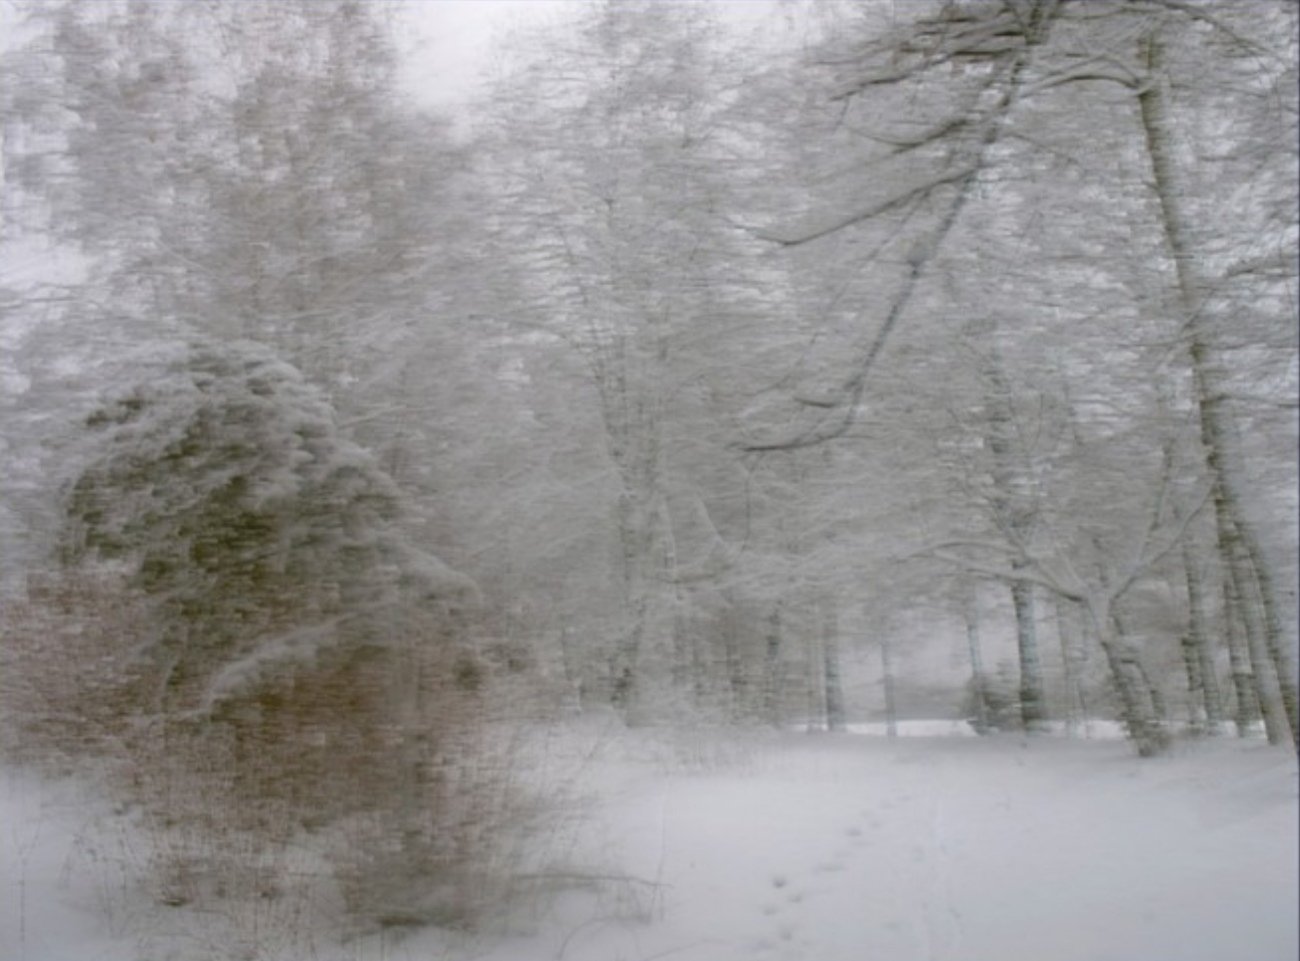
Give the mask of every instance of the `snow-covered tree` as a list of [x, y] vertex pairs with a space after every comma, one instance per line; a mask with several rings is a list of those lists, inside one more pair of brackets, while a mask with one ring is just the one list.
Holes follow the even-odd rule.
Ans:
[[440, 121], [411, 107], [398, 89], [396, 44], [382, 6], [355, 2], [164, 5], [123, 1], [92, 5], [59, 2], [32, 8], [26, 25], [33, 38], [15, 53], [6, 73], [6, 180], [14, 188], [15, 226], [43, 232], [79, 250], [92, 266], [80, 293], [118, 323], [121, 316], [147, 316], [160, 325], [177, 318], [215, 337], [252, 339], [270, 345], [321, 387], [369, 445], [391, 459], [403, 442], [411, 417], [374, 415], [395, 410], [394, 389], [407, 376], [404, 361], [439, 295], [441, 268], [457, 260], [455, 181], [462, 165]]
[[[972, 344], [995, 376], [981, 399], [940, 400], [980, 436], [968, 440], [986, 462], [969, 506], [986, 512], [1003, 565], [983, 565], [1021, 596], [1032, 584], [1091, 599], [1097, 639], [1109, 644], [1117, 682], [1129, 707], [1147, 718], [1135, 725], [1163, 740], [1142, 650], [1124, 637], [1134, 624], [1114, 605], [1141, 578], [1156, 576], [1180, 546], [1171, 537], [1204, 548], [1195, 514], [1210, 483], [1219, 533], [1209, 569], [1223, 570], [1227, 601], [1218, 607], [1249, 642], [1261, 701], [1273, 706], [1272, 737], [1289, 712], [1291, 644], [1282, 643], [1270, 567], [1250, 519], [1275, 497], [1256, 487], [1248, 505], [1241, 480], [1274, 460], [1255, 448], [1255, 471], [1247, 471], [1230, 405], [1247, 365], [1270, 370], [1270, 383], [1285, 396], [1293, 391], [1294, 348], [1269, 328], [1294, 299], [1294, 151], [1279, 148], [1294, 121], [1294, 85], [1281, 95], [1293, 59], [1295, 11], [1268, 7], [1269, 22], [1276, 24], [1276, 43], [1201, 4], [1028, 2], [931, 4], [891, 23], [867, 4], [811, 57], [813, 74], [825, 78], [821, 153], [809, 152], [819, 177], [785, 220], [755, 230], [826, 276], [826, 322], [801, 357], [788, 391], [790, 417], [758, 425], [746, 445], [758, 454], [798, 449], [873, 434], [869, 429], [913, 391], [933, 399], [933, 369], [917, 358], [954, 356], [972, 314], [994, 334]], [[1222, 163], [1251, 163], [1264, 173], [1242, 189], [1244, 208], [1258, 226], [1240, 230], [1224, 227], [1223, 179], [1209, 175]], [[1202, 146], [1224, 133], [1233, 145], [1224, 156], [1173, 136], [1175, 116], [1203, 132]], [[858, 264], [858, 275], [819, 271], [843, 258]], [[1168, 352], [1172, 342], [1186, 343], [1189, 361], [1180, 367]], [[1044, 418], [1030, 409], [1034, 396], [1060, 415]], [[917, 478], [943, 469], [933, 462], [914, 466]], [[1035, 688], [1031, 661], [1022, 666], [1029, 688]], [[1193, 63], [1213, 63], [1215, 80]]]
[[[60, 582], [118, 577], [130, 618], [111, 618], [112, 633], [93, 642], [84, 621], [64, 632], [83, 659], [73, 668], [36, 657], [32, 668], [76, 678], [64, 691], [92, 711], [111, 704], [116, 717], [86, 749], [130, 761], [129, 794], [168, 822], [188, 824], [204, 838], [217, 829], [259, 832], [326, 828], [351, 815], [380, 818], [386, 835], [403, 837], [400, 859], [374, 858], [378, 873], [433, 876], [460, 857], [466, 838], [447, 834], [448, 820], [461, 802], [451, 782], [434, 776], [473, 727], [475, 696], [485, 678], [462, 644], [477, 591], [470, 581], [409, 541], [402, 497], [371, 456], [341, 436], [330, 405], [302, 375], [260, 346], [194, 340], [140, 371], [141, 383], [100, 406], [85, 422], [86, 466], [67, 494], [61, 575], [47, 578], [32, 600], [58, 599]], [[56, 623], [97, 612], [66, 604], [51, 613]]]
[[73, 486], [67, 505], [69, 524], [63, 549], [65, 564], [104, 559], [127, 563], [135, 586], [157, 602], [160, 630], [157, 640], [134, 651], [163, 665], [158, 709], [210, 711], [274, 676], [278, 665], [309, 664], [332, 647], [383, 648], [400, 640], [404, 618], [422, 615], [444, 623], [472, 591], [468, 581], [410, 543], [403, 534], [399, 493], [369, 455], [340, 436], [331, 408], [297, 371], [253, 345], [199, 343], [188, 348], [155, 376], [95, 412], [86, 422], [100, 449]]
[[[728, 376], [724, 356], [743, 317], [766, 302], [745, 257], [755, 243], [714, 213], [727, 190], [718, 113], [726, 78], [714, 47], [718, 32], [700, 11], [671, 4], [596, 4], [562, 33], [551, 37], [494, 91], [488, 182], [503, 198], [494, 216], [505, 250], [517, 264], [524, 300], [512, 319], [569, 346], [586, 370], [582, 402], [593, 404], [600, 422], [618, 583], [619, 624], [605, 626], [604, 672], [590, 684], [632, 714], [663, 715], [665, 690], [690, 672], [697, 638], [687, 625], [694, 612], [688, 578], [698, 578], [720, 544], [719, 502], [744, 482], [724, 448], [719, 397]], [[731, 491], [713, 488], [701, 475], [726, 475]]]

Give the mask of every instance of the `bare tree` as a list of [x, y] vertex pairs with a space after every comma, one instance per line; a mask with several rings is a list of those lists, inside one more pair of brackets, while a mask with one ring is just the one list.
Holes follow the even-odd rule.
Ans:
[[[1240, 479], [1245, 463], [1228, 403], [1229, 393], [1221, 363], [1207, 329], [1208, 315], [1216, 307], [1209, 293], [1216, 284], [1203, 275], [1187, 202], [1188, 188], [1182, 174], [1172, 126], [1165, 34], [1183, 25], [1157, 16], [1143, 31], [1136, 60], [1144, 72], [1138, 91], [1139, 114], [1159, 206], [1160, 224], [1175, 280], [1177, 310], [1184, 333], [1207, 470], [1212, 478], [1216, 537], [1225, 568], [1230, 612], [1241, 619], [1251, 657], [1256, 696], [1262, 707], [1270, 741], [1279, 742], [1289, 734], [1293, 745], [1300, 745], [1300, 717], [1297, 712], [1296, 681], [1281, 630], [1272, 573], [1246, 509]], [[1247, 43], [1231, 34], [1233, 42]]]
[[[912, 327], [923, 327], [934, 309], [960, 310], [981, 295], [983, 310], [1016, 297], [1017, 337], [1061, 332], [1059, 370], [1069, 380], [1087, 363], [1091, 381], [1079, 397], [1063, 391], [1068, 406], [1079, 404], [1091, 438], [1071, 456], [1077, 468], [1082, 450], [1110, 449], [1109, 499], [1051, 500], [1041, 533], [1007, 521], [1006, 496], [1014, 486], [1004, 432], [990, 431], [984, 442], [1003, 479], [998, 574], [1024, 599], [1028, 584], [1043, 587], [1084, 608], [1113, 668], [1139, 748], [1150, 754], [1163, 744], [1162, 706], [1117, 606], [1139, 578], [1151, 577], [1184, 537], [1195, 552], [1199, 505], [1209, 489], [1220, 562], [1188, 569], [1222, 570], [1225, 601], [1220, 612], [1244, 639], [1256, 691], [1274, 740], [1295, 717], [1294, 681], [1267, 555], [1259, 540], [1244, 485], [1246, 455], [1231, 413], [1233, 392], [1242, 390], [1240, 358], [1259, 357], [1255, 343], [1230, 356], [1217, 316], [1254, 314], [1255, 331], [1276, 320], [1262, 315], [1294, 299], [1294, 202], [1294, 149], [1279, 149], [1294, 120], [1294, 89], [1280, 86], [1293, 74], [1294, 10], [1269, 7], [1268, 17], [1282, 39], [1270, 46], [1206, 5], [1158, 2], [1095, 4], [1008, 1], [941, 5], [888, 34], [866, 28], [850, 41], [821, 48], [822, 66], [845, 77], [828, 98], [842, 107], [826, 149], [851, 143], [871, 179], [829, 178], [840, 214], [809, 217], [806, 226], [754, 231], [793, 252], [852, 235], [869, 253], [876, 296], [864, 298], [855, 361], [834, 390], [793, 389], [794, 426], [760, 425], [745, 446], [759, 453], [860, 438], [892, 381], [877, 362], [887, 343], [897, 342], [910, 307]], [[1066, 226], [1084, 223], [1062, 192], [1072, 183], [1101, 183], [1093, 158], [1101, 150], [1114, 159], [1119, 178], [1110, 195], [1127, 220], [1169, 252], [1160, 262], [1109, 227], [1054, 239], [1055, 260], [1016, 265], [1012, 230], [1047, 230], [1021, 213], [1033, 202], [1059, 204]], [[1250, 231], [1223, 231], [1205, 153], [1173, 138], [1172, 111], [1219, 130], [1236, 108], [1239, 116], [1228, 163], [1268, 170], [1247, 205], [1266, 238], [1262, 251]], [[1112, 340], [1094, 357], [1076, 350], [1060, 321], [1071, 315], [1074, 330], [1087, 330], [1108, 312], [1138, 319], [1147, 345]], [[1161, 413], [1158, 392], [1139, 391], [1144, 407], [1122, 397], [1124, 372], [1141, 370], [1174, 386], [1175, 414]], [[1193, 695], [1213, 699], [1213, 656], [1202, 646], [1190, 654]], [[1193, 581], [1185, 597], [1193, 648], [1204, 633], [1206, 591]], [[1111, 512], [1134, 518], [1130, 545], [1107, 561], [1098, 557], [1103, 544], [1118, 545]], [[970, 295], [945, 305], [931, 280], [955, 278]], [[1065, 503], [1097, 513], [1066, 534]], [[1189, 396], [1198, 418], [1195, 437], [1176, 424]], [[1170, 325], [1189, 359], [1182, 371], [1168, 350]], [[1103, 405], [1124, 409], [1125, 428], [1104, 427]], [[1178, 448], [1162, 469], [1141, 444]], [[897, 122], [889, 97], [913, 97], [906, 121]], [[1272, 366], [1274, 390], [1294, 391], [1293, 377]], [[1084, 481], [1061, 471], [1052, 498]], [[1114, 471], [1151, 479], [1135, 489]], [[1192, 444], [1203, 447], [1202, 467], [1196, 468]], [[1193, 78], [1196, 61], [1216, 65]]]
[[[602, 4], [546, 49], [551, 59], [527, 58], [493, 95], [492, 174], [503, 202], [496, 216], [503, 242], [517, 260], [530, 303], [517, 320], [568, 345], [586, 366], [613, 488], [612, 516], [622, 619], [607, 650], [606, 695], [631, 716], [663, 714], [665, 700], [680, 696], [671, 680], [702, 658], [698, 639], [690, 629], [692, 590], [714, 570], [723, 545], [709, 485], [696, 482], [701, 475], [715, 480], [730, 468], [715, 459], [721, 448], [709, 347], [725, 339], [729, 320], [760, 294], [736, 267], [746, 238], [708, 213], [718, 200], [716, 97], [718, 82], [709, 25], [669, 4]], [[743, 482], [732, 467], [729, 485]]]

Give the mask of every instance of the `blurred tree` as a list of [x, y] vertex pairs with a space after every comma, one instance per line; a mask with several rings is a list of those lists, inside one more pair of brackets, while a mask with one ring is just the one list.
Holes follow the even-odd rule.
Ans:
[[86, 424], [99, 438], [100, 448], [71, 490], [63, 558], [65, 565], [94, 559], [126, 561], [134, 585], [157, 601], [159, 638], [134, 652], [164, 665], [156, 710], [209, 710], [274, 675], [277, 663], [310, 662], [332, 645], [385, 647], [392, 617], [423, 609], [444, 622], [473, 594], [471, 583], [409, 544], [401, 534], [402, 501], [391, 482], [366, 453], [341, 437], [328, 404], [295, 370], [256, 346], [195, 344], [152, 378], [91, 415]]
[[607, 468], [611, 473], [620, 616], [612, 646], [603, 652], [607, 674], [591, 683], [630, 716], [660, 717], [689, 684], [692, 665], [707, 660], [689, 624], [695, 613], [691, 599], [725, 548], [719, 531], [737, 519], [724, 505], [744, 480], [725, 455], [719, 420], [730, 367], [718, 351], [738, 322], [766, 296], [745, 266], [745, 252], [755, 243], [712, 213], [727, 191], [717, 101], [728, 79], [714, 49], [715, 30], [699, 10], [666, 3], [606, 3], [593, 6], [531, 56], [492, 93], [491, 177], [502, 203], [492, 212], [508, 249], [521, 265], [527, 306], [515, 319], [569, 345], [585, 364], [599, 417]]
[[464, 260], [455, 254], [461, 159], [441, 124], [405, 103], [397, 85], [398, 60], [383, 6], [347, 0], [317, 3], [165, 4], [118, 0], [101, 4], [53, 3], [32, 10], [33, 40], [15, 55], [7, 75], [6, 180], [22, 192], [28, 224], [76, 246], [91, 258], [93, 272], [80, 294], [113, 317], [145, 317], [156, 327], [183, 322], [213, 336], [247, 338], [271, 345], [326, 390], [347, 421], [392, 463], [412, 424], [402, 406], [421, 408], [417, 399], [400, 396], [406, 357], [436, 299], [443, 268]]
[[[1243, 296], [1264, 313], [1295, 304], [1296, 110], [1296, 17], [1294, 5], [1275, 5], [1267, 11], [1282, 37], [1272, 48], [1246, 38], [1226, 22], [1206, 14], [1192, 22], [1174, 10], [1151, 18], [1139, 35], [1135, 59], [1140, 123], [1150, 164], [1165, 252], [1172, 266], [1174, 293], [1172, 308], [1182, 330], [1207, 470], [1212, 482], [1217, 547], [1224, 567], [1228, 617], [1238, 618], [1247, 640], [1255, 686], [1270, 741], [1300, 743], [1293, 639], [1283, 638], [1273, 572], [1247, 508], [1241, 477], [1247, 473], [1236, 412], [1231, 402], [1232, 365], [1224, 353], [1223, 321], [1249, 310]], [[1182, 82], [1189, 69], [1197, 72], [1190, 106], [1208, 109], [1231, 125], [1235, 151], [1258, 173], [1255, 196], [1237, 197], [1234, 210], [1245, 208], [1263, 235], [1248, 236], [1239, 246], [1225, 246], [1223, 233], [1198, 227], [1195, 218], [1213, 216], [1221, 209], [1195, 168], [1205, 162], [1194, 153], [1190, 164], [1175, 135], [1172, 84]], [[1225, 102], [1227, 86], [1242, 92]], [[1183, 48], [1171, 55], [1171, 44]]]
[[[482, 677], [462, 645], [476, 593], [473, 583], [409, 542], [401, 496], [369, 455], [341, 436], [328, 403], [300, 374], [259, 345], [195, 342], [139, 372], [142, 383], [96, 410], [86, 422], [92, 454], [67, 499], [62, 561], [75, 583], [105, 570], [121, 572], [137, 629], [93, 644], [81, 687], [64, 695], [113, 707], [120, 736], [109, 747], [131, 763], [130, 794], [169, 823], [188, 825], [203, 839], [222, 829], [269, 833], [326, 828], [358, 813], [385, 825], [377, 844], [401, 854], [375, 858], [376, 881], [396, 870], [415, 872], [407, 897], [424, 898], [420, 881], [449, 867], [458, 839], [445, 835], [457, 800], [432, 772], [450, 759], [475, 719], [473, 701]], [[223, 812], [218, 826], [208, 823], [214, 808]]]
[[[1169, 562], [1170, 537], [1192, 537], [1206, 484], [1212, 484], [1220, 522], [1217, 552], [1229, 598], [1221, 614], [1240, 626], [1254, 657], [1256, 694], [1275, 720], [1294, 713], [1293, 648], [1279, 637], [1266, 554], [1251, 542], [1251, 519], [1273, 495], [1256, 489], [1249, 508], [1234, 478], [1249, 476], [1225, 406], [1251, 364], [1268, 371], [1273, 402], [1294, 393], [1294, 344], [1278, 341], [1279, 304], [1294, 303], [1294, 147], [1280, 145], [1294, 125], [1294, 43], [1294, 8], [1268, 7], [1277, 42], [1261, 43], [1253, 26], [1199, 4], [1145, 3], [1084, 4], [1046, 0], [933, 4], [890, 26], [867, 4], [858, 23], [819, 45], [811, 59], [839, 109], [826, 126], [817, 160], [822, 204], [805, 202], [784, 227], [754, 231], [793, 252], [834, 264], [824, 277], [841, 307], [805, 352], [821, 357], [788, 392], [793, 415], [749, 434], [748, 449], [762, 453], [858, 439], [930, 372], [916, 365], [919, 350], [947, 351], [973, 305], [1003, 333], [984, 340], [983, 354], [1000, 353], [973, 446], [990, 463], [970, 474], [997, 542], [969, 538], [1007, 563], [983, 567], [1024, 595], [1033, 583], [1086, 603], [1145, 753], [1162, 744], [1160, 699], [1119, 608], [1135, 583]], [[1253, 227], [1230, 228], [1213, 150], [1171, 140], [1170, 112], [1178, 108], [1209, 143], [1232, 117], [1231, 161], [1265, 172], [1243, 198]], [[1019, 391], [1037, 382], [1077, 439], [1056, 449]], [[1207, 339], [1214, 316], [1252, 317], [1245, 341], [1227, 349], [1226, 326]], [[858, 249], [858, 294], [831, 252]], [[901, 375], [877, 363], [887, 344], [913, 366]], [[1023, 677], [1036, 689], [1033, 650], [1022, 629]], [[1191, 261], [1224, 266], [1220, 276], [1187, 279]], [[1171, 337], [1191, 345], [1189, 366], [1172, 363]], [[1107, 217], [1094, 219], [1079, 208], [1081, 196], [1106, 205]], [[1177, 272], [1147, 254], [1153, 242], [1170, 250]], [[1270, 429], [1290, 449], [1295, 430], [1275, 423]], [[946, 406], [966, 414], [971, 404], [953, 395]], [[1040, 714], [1031, 695], [1025, 715]]]

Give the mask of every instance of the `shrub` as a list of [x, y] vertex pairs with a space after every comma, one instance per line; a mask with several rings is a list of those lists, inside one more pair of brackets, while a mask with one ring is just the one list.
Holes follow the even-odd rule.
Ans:
[[[178, 905], [232, 887], [211, 875], [230, 871], [212, 851], [263, 849], [314, 834], [328, 859], [346, 870], [351, 906], [364, 913], [382, 909], [361, 891], [397, 877], [411, 879], [412, 901], [406, 908], [389, 898], [382, 911], [431, 918], [446, 910], [426, 893], [474, 856], [466, 848], [458, 768], [482, 718], [486, 678], [457, 644], [474, 586], [403, 537], [403, 506], [393, 485], [365, 452], [340, 437], [327, 402], [292, 369], [258, 347], [198, 344], [172, 358], [163, 371], [97, 410], [86, 423], [91, 455], [68, 495], [60, 572], [34, 581], [27, 600], [11, 611], [5, 635], [6, 683], [24, 720], [15, 747], [33, 756], [99, 757], [116, 762], [117, 786], [143, 810], [168, 864], [157, 871], [161, 901]], [[368, 849], [364, 858], [349, 848], [364, 823]]]

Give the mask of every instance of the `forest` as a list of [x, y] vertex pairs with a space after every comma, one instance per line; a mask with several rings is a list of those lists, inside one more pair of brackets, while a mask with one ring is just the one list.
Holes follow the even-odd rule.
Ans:
[[1116, 724], [1135, 763], [1171, 763], [1192, 743], [1297, 750], [1300, 406], [1300, 10], [1290, 0], [781, 0], [740, 18], [734, 4], [685, 0], [576, 0], [497, 38], [492, 68], [457, 117], [430, 107], [410, 90], [407, 33], [420, 3], [16, 0], [0, 41], [0, 751], [5, 767], [94, 773], [157, 843], [149, 869], [157, 902], [186, 907], [222, 899], [218, 875], [260, 891], [272, 848], [309, 834], [358, 930], [469, 926], [541, 869], [512, 848], [563, 801], [525, 795], [541, 731], [603, 719], [632, 740], [666, 730], [737, 745], [752, 737], [941, 721], [1029, 744]]

